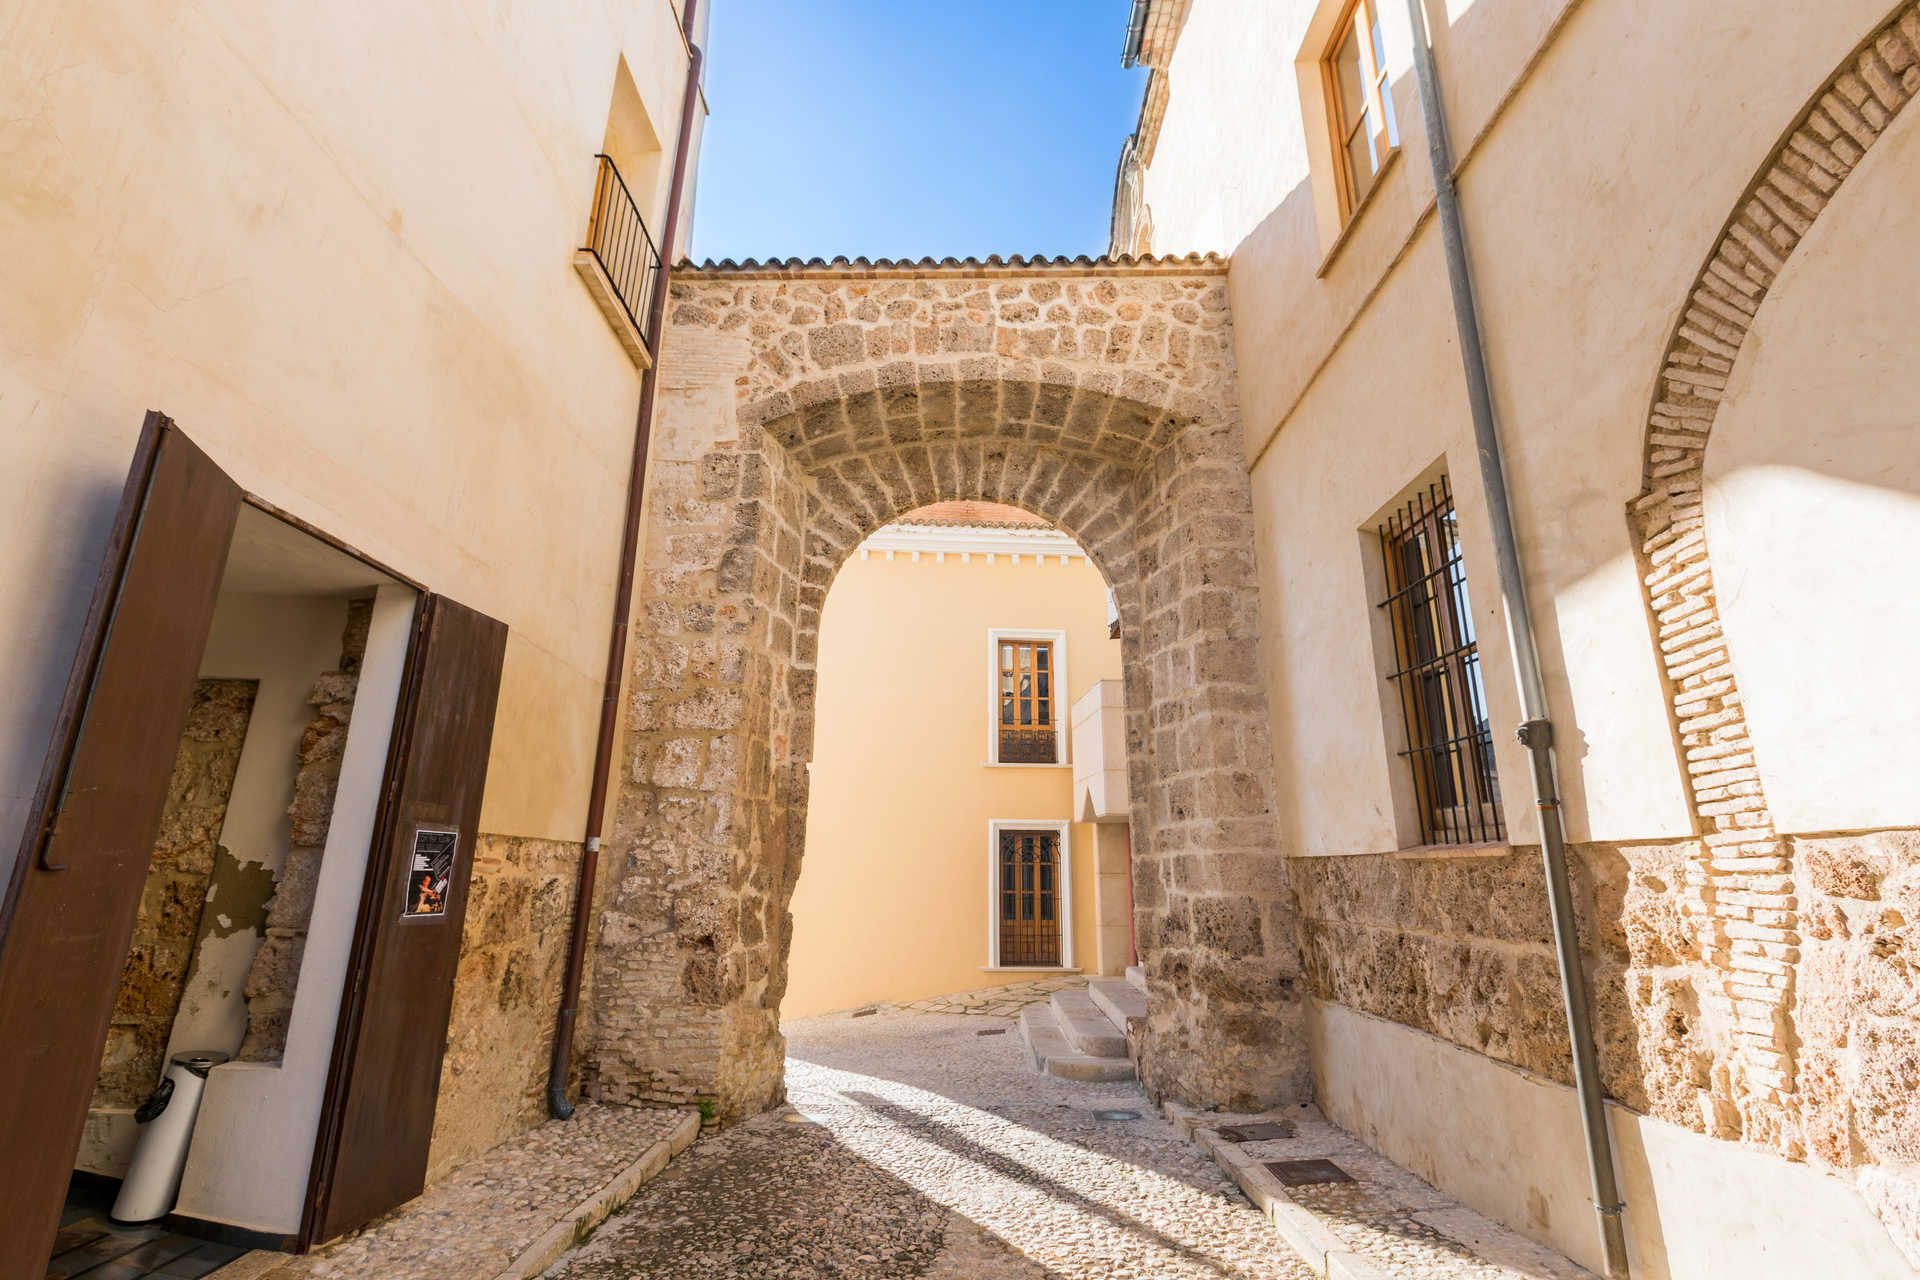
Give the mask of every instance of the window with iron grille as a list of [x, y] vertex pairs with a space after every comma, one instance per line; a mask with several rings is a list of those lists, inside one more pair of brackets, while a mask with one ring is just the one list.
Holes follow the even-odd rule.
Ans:
[[1462, 844], [1503, 839], [1505, 833], [1475, 633], [1450, 486], [1444, 473], [1388, 517], [1378, 530], [1387, 594], [1378, 606], [1385, 611], [1393, 646], [1392, 683], [1406, 730], [1405, 760], [1416, 797], [1420, 844]]
[[998, 696], [997, 763], [1059, 763], [1056, 715], [1057, 668], [1053, 643], [1034, 639], [1011, 638], [999, 640], [997, 663]]

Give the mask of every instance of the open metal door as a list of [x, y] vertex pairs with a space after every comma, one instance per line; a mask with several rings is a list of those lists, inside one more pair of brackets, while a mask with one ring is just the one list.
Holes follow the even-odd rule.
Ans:
[[149, 412], [142, 429], [18, 857], [0, 911], [0, 1205], [5, 1205], [7, 1243], [0, 1251], [0, 1280], [39, 1280], [44, 1275], [98, 1070], [175, 759], [242, 496], [242, 490], [164, 416]]
[[325, 1242], [404, 1203], [423, 1189], [507, 631], [505, 625], [441, 596], [429, 596], [422, 609], [405, 679], [339, 1024], [301, 1238], [303, 1246]]

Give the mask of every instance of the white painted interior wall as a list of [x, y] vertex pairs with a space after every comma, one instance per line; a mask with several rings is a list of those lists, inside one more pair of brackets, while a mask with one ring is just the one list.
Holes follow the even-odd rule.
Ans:
[[345, 979], [417, 595], [405, 586], [383, 585], [378, 589], [354, 714], [349, 726], [337, 794], [282, 1064], [228, 1063], [214, 1069], [209, 1078], [175, 1211], [185, 1216], [277, 1233], [293, 1233], [299, 1228]]

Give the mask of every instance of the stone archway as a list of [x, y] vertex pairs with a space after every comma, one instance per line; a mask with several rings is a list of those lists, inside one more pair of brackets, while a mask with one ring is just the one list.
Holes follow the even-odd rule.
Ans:
[[[1756, 315], [1794, 251], [1862, 158], [1920, 89], [1920, 4], [1904, 3], [1847, 58], [1810, 101], [1742, 195], [1690, 288], [1660, 363], [1643, 449], [1644, 488], [1628, 509], [1640, 545], [1646, 605], [1655, 623], [1670, 695], [1670, 708], [1695, 820], [1706, 847], [1682, 891], [1701, 937], [1703, 955], [1722, 980], [1702, 1000], [1730, 1033], [1727, 1060], [1738, 1122], [1723, 1117], [1710, 1126], [1721, 1136], [1742, 1135], [1794, 1155], [1803, 1150], [1807, 1104], [1800, 1086], [1795, 1018], [1799, 904], [1788, 852], [1778, 835], [1753, 757], [1743, 701], [1726, 645], [1705, 529], [1703, 502], [1706, 450], [1722, 397]], [[1825, 1108], [1837, 1106], [1834, 1087], [1823, 1087]]]
[[784, 986], [790, 898], [804, 845], [819, 610], [838, 567], [868, 534], [915, 507], [957, 498], [1007, 502], [1044, 516], [1080, 541], [1111, 583], [1121, 615], [1136, 859], [1136, 921], [1151, 999], [1142, 1075], [1152, 1092], [1202, 1104], [1264, 1105], [1308, 1094], [1291, 894], [1273, 819], [1272, 749], [1258, 654], [1251, 501], [1238, 421], [1223, 262], [1197, 259], [1135, 262], [712, 265], [675, 276], [625, 754], [596, 969], [590, 1075], [597, 1095], [617, 1099], [711, 1099], [722, 1121], [753, 1113], [780, 1098], [783, 1045], [776, 1022]]

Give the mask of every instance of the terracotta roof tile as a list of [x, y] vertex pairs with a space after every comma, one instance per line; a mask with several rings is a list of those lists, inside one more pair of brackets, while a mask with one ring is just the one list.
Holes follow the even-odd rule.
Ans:
[[897, 274], [967, 277], [988, 275], [1113, 273], [1118, 274], [1208, 274], [1226, 271], [1229, 262], [1215, 252], [1180, 255], [1123, 255], [1034, 257], [989, 255], [986, 259], [924, 258], [917, 260], [878, 258], [744, 259], [707, 260], [697, 265], [686, 259], [675, 265], [674, 273], [693, 272], [701, 274], [858, 277]]

